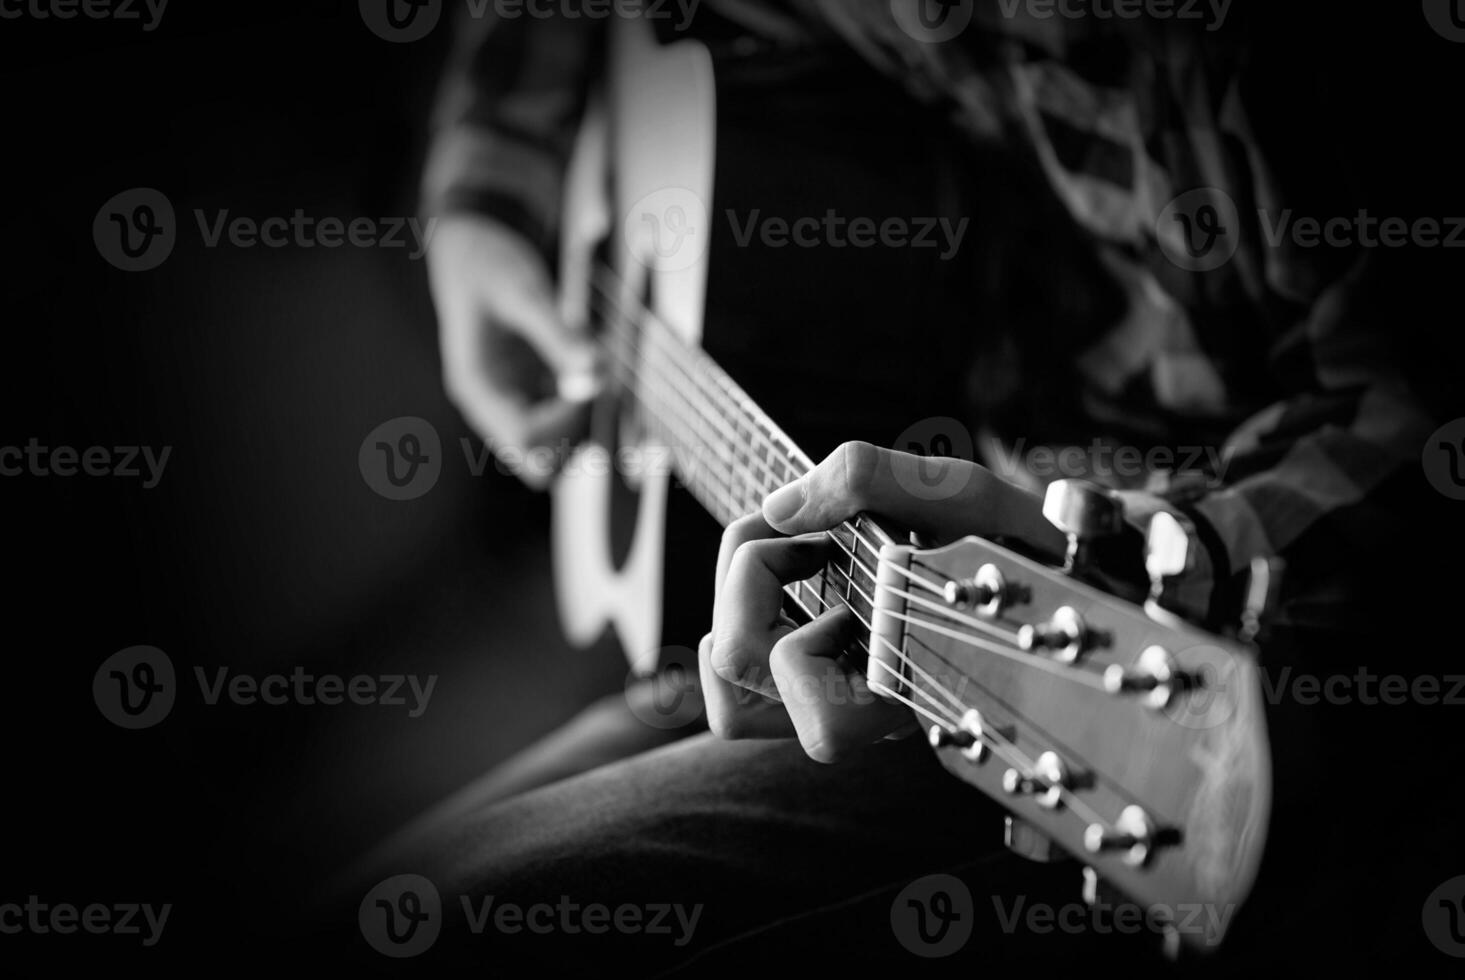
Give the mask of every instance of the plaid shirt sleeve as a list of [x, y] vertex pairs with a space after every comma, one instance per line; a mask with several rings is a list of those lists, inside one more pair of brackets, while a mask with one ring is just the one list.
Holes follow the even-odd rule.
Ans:
[[602, 49], [603, 18], [566, 16], [562, 5], [552, 17], [500, 16], [487, 7], [479, 17], [464, 13], [458, 25], [456, 48], [441, 86], [422, 184], [423, 209], [429, 214], [471, 212], [489, 216], [519, 231], [547, 256], [552, 253], [559, 223], [565, 171]]
[[[1181, 59], [1173, 49], [1150, 65], [1152, 105], [1167, 99], [1174, 113], [1167, 127], [1148, 130], [1144, 144], [1157, 150], [1139, 171], [1150, 185], [1130, 199], [1141, 232], [1125, 236], [1110, 222], [1108, 242], [1120, 244], [1152, 296], [1149, 309], [1170, 311], [1169, 327], [1138, 361], [1145, 344], [1130, 346], [1128, 362], [1092, 358], [1089, 365], [1126, 363], [1146, 375], [1153, 404], [1167, 412], [1245, 410], [1221, 444], [1220, 466], [1201, 481], [1180, 474], [1149, 489], [1122, 491], [1132, 519], [1142, 524], [1160, 509], [1175, 513], [1195, 525], [1200, 555], [1169, 598], [1178, 610], [1211, 625], [1236, 622], [1250, 565], [1255, 558], [1281, 559], [1284, 587], [1272, 623], [1321, 627], [1343, 622], [1365, 593], [1371, 539], [1404, 532], [1396, 486], [1417, 481], [1420, 453], [1438, 421], [1426, 406], [1418, 382], [1432, 372], [1420, 362], [1402, 299], [1417, 285], [1412, 255], [1360, 241], [1353, 217], [1368, 211], [1367, 184], [1349, 171], [1361, 133], [1323, 123], [1313, 132], [1289, 115], [1306, 109], [1263, 86], [1250, 86], [1245, 58], [1221, 67], [1190, 51]], [[1311, 242], [1283, 228], [1304, 217], [1343, 221], [1347, 242]], [[1208, 213], [1218, 255], [1203, 254]], [[1117, 392], [1133, 373], [1101, 382], [1100, 389]], [[1103, 211], [1091, 197], [1085, 203], [1090, 222]], [[1311, 105], [1327, 120], [1326, 100]]]
[[[1259, 32], [1194, 30], [1180, 22], [1119, 29], [1056, 17], [1037, 19], [977, 7], [971, 27], [953, 43], [920, 43], [896, 25], [884, 0], [811, 0], [872, 63], [901, 77], [913, 94], [951, 105], [955, 124], [979, 139], [1004, 141], [1030, 157], [1127, 297], [1127, 314], [1071, 351], [1081, 389], [1079, 428], [1112, 444], [1198, 444], [1217, 452], [1220, 464], [1193, 471], [1151, 473], [1140, 485], [1117, 486], [1133, 524], [1142, 530], [1157, 511], [1169, 511], [1193, 525], [1202, 546], [1167, 598], [1175, 611], [1215, 626], [1235, 621], [1253, 558], [1282, 559], [1284, 591], [1272, 622], [1333, 624], [1366, 586], [1356, 560], [1371, 537], [1400, 533], [1399, 506], [1384, 500], [1410, 473], [1436, 424], [1418, 391], [1437, 388], [1438, 365], [1420, 365], [1419, 323], [1406, 323], [1401, 300], [1420, 285], [1411, 254], [1359, 242], [1299, 244], [1282, 223], [1300, 219], [1347, 219], [1378, 204], [1359, 159], [1368, 156], [1369, 125], [1360, 125], [1330, 71], [1356, 75], [1356, 66], [1331, 59], [1317, 42], [1255, 45]], [[1042, 432], [1006, 433], [1044, 444]]]

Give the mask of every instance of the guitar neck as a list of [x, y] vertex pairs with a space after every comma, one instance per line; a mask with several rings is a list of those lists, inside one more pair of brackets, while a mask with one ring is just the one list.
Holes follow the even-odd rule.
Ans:
[[[643, 428], [667, 449], [674, 474], [702, 505], [724, 527], [744, 516], [758, 512], [766, 495], [811, 471], [813, 462], [795, 443], [706, 352], [688, 344], [655, 316], [643, 311], [636, 318], [624, 318], [607, 340], [619, 369], [621, 389], [630, 393], [641, 410]], [[894, 539], [862, 515], [828, 532], [837, 546], [837, 555], [821, 573], [785, 588], [796, 605], [812, 618], [834, 606], [850, 606], [864, 626], [859, 646], [867, 648], [880, 547]]]

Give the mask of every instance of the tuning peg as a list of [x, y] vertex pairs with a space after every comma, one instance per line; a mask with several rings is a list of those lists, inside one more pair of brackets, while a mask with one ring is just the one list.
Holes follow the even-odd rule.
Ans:
[[958, 729], [948, 729], [940, 725], [931, 725], [928, 734], [928, 741], [932, 748], [938, 749], [952, 747], [963, 749], [973, 746], [977, 741], [975, 737], [969, 733]]
[[1266, 618], [1275, 606], [1280, 593], [1285, 564], [1281, 558], [1256, 557], [1250, 564], [1248, 581], [1237, 638], [1246, 643], [1255, 642], [1264, 630]]
[[1071, 777], [1067, 767], [1056, 753], [1048, 750], [1039, 756], [1030, 772], [1024, 773], [1015, 768], [1008, 769], [1004, 774], [1002, 783], [1004, 791], [1012, 795], [1032, 795], [1039, 805], [1047, 809], [1056, 809], [1061, 805], [1063, 793], [1070, 783]]
[[1091, 907], [1101, 903], [1111, 906], [1123, 901], [1122, 893], [1100, 878], [1097, 872], [1094, 868], [1086, 866], [1082, 870], [1082, 898], [1085, 904]]
[[1024, 624], [1018, 631], [1017, 642], [1020, 649], [1027, 652], [1044, 653], [1060, 663], [1073, 664], [1088, 650], [1106, 646], [1111, 642], [1111, 634], [1089, 627], [1079, 613], [1068, 605], [1056, 610], [1049, 622], [1041, 624]]
[[995, 617], [1007, 607], [1031, 601], [1031, 590], [1027, 586], [1006, 580], [1001, 571], [996, 565], [989, 563], [981, 566], [973, 578], [947, 581], [943, 589], [943, 597], [947, 604], [959, 609], [970, 609], [987, 618]]
[[1124, 808], [1117, 820], [1109, 827], [1096, 823], [1089, 825], [1084, 836], [1085, 849], [1095, 854], [1124, 849], [1124, 862], [1132, 866], [1141, 866], [1147, 862], [1153, 846], [1156, 833], [1155, 825], [1145, 810], [1137, 805], [1131, 805]]
[[989, 750], [988, 741], [995, 738], [1010, 742], [1015, 733], [1010, 727], [988, 727], [979, 710], [972, 708], [965, 712], [956, 728], [948, 729], [939, 725], [932, 725], [929, 731], [929, 742], [934, 749], [957, 748], [969, 762], [978, 763], [985, 761]]
[[1069, 479], [1055, 481], [1048, 486], [1044, 499], [1043, 514], [1047, 520], [1066, 535], [1068, 542], [1064, 571], [1071, 574], [1082, 574], [1088, 565], [1090, 544], [1097, 539], [1118, 534], [1123, 528], [1124, 511], [1120, 498], [1111, 491], [1087, 481]]
[[1145, 548], [1145, 569], [1150, 582], [1150, 591], [1146, 608], [1155, 618], [1164, 619], [1164, 615], [1156, 614], [1183, 615], [1190, 612], [1204, 612], [1186, 608], [1179, 595], [1185, 581], [1185, 576], [1195, 568], [1198, 545], [1194, 524], [1183, 516], [1167, 511], [1160, 511], [1151, 516], [1146, 533]]
[[1132, 667], [1112, 663], [1105, 671], [1102, 680], [1105, 690], [1112, 695], [1131, 694], [1140, 695], [1149, 707], [1162, 710], [1171, 703], [1177, 691], [1190, 685], [1191, 678], [1180, 670], [1173, 655], [1161, 645], [1151, 645], [1145, 649]]

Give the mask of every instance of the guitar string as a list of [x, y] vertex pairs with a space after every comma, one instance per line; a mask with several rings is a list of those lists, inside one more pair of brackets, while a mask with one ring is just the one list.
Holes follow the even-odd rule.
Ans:
[[962, 633], [940, 623], [887, 609], [887, 614], [898, 620], [916, 624], [969, 645], [1028, 665], [1108, 693], [1099, 677], [1090, 673], [1052, 662], [1040, 656], [1035, 656], [1019, 650], [1010, 650], [998, 644]]
[[[710, 359], [670, 336], [670, 328], [649, 312], [639, 309], [629, 312], [619, 307], [616, 298], [597, 284], [606, 303], [612, 307], [617, 327], [628, 328], [617, 332], [617, 339], [632, 343], [638, 335], [652, 339], [674, 368], [678, 369], [692, 384], [693, 390], [716, 414], [710, 417], [731, 439], [733, 446], [742, 441], [737, 429], [738, 417], [728, 412], [730, 393], [724, 390], [716, 394], [724, 400], [722, 406], [717, 405], [705, 383], [717, 383], [716, 372], [711, 370], [694, 373], [700, 359], [706, 358], [710, 366]], [[803, 476], [800, 467], [812, 468], [812, 464], [790, 442], [786, 449], [778, 446], [768, 424], [761, 424], [758, 417], [762, 413], [744, 410], [743, 421], [749, 422], [750, 434], [761, 441], [761, 446], [784, 457], [778, 461], [783, 468], [792, 470], [792, 476]], [[750, 459], [761, 464], [774, 488], [790, 482], [788, 476], [781, 477], [773, 472], [771, 463], [750, 453]]]
[[[718, 499], [712, 501], [729, 515], [729, 521], [744, 512], [737, 505], [738, 499], [735, 488], [722, 478], [721, 474], [717, 474], [725, 492], [719, 495], [718, 490], [704, 481], [703, 490]], [[647, 404], [647, 396], [637, 389], [631, 389], [633, 396], [648, 409], [652, 423], [664, 426], [676, 426], [686, 431], [685, 425], [671, 420], [667, 417], [670, 413], [658, 413], [652, 405]], [[804, 612], [812, 618], [816, 615], [804, 602], [798, 590], [801, 583], [790, 583], [785, 589]], [[856, 614], [856, 618], [869, 630], [869, 624]], [[861, 643], [859, 645], [868, 656], [868, 647]], [[867, 567], [860, 562], [858, 566], [869, 572]], [[822, 597], [815, 593], [815, 598], [822, 603]], [[629, 370], [636, 371], [635, 367], [627, 363]], [[843, 548], [842, 544], [835, 538], [836, 544]]]
[[[835, 537], [831, 535], [836, 545], [845, 555], [851, 559], [852, 566], [858, 568], [874, 581], [875, 577], [873, 570], [859, 560], [858, 556]], [[935, 587], [908, 570], [896, 565], [892, 565], [898, 570], [914, 581], [917, 581], [934, 592]], [[791, 583], [788, 589], [794, 596], [807, 615], [811, 613], [807, 605], [802, 602], [802, 597], [797, 594], [798, 583]], [[621, 351], [613, 351], [614, 355], [623, 362], [624, 366], [634, 373], [638, 370]], [[846, 580], [853, 587], [853, 577], [832, 563], [828, 566], [828, 570], [833, 570], [845, 575]], [[723, 485], [728, 487], [730, 497], [736, 502], [738, 498], [735, 485], [725, 480]], [[856, 586], [855, 590], [860, 592], [861, 596], [874, 608], [873, 598]], [[869, 541], [858, 533], [857, 529], [851, 528], [852, 532], [869, 547], [873, 547]], [[892, 652], [904, 662], [910, 662], [899, 650], [892, 648]], [[948, 694], [954, 704], [963, 709], [969, 707]], [[729, 512], [736, 512], [736, 507], [728, 507]], [[861, 619], [862, 624], [868, 629], [870, 625]], [[682, 394], [685, 401], [685, 393], [679, 390], [677, 394]], [[624, 318], [625, 314], [621, 311], [616, 312]], [[981, 626], [991, 629], [987, 624], [982, 623]], [[900, 593], [903, 597], [910, 595], [907, 593]], [[634, 388], [632, 393], [639, 394]], [[659, 414], [653, 410], [652, 415]], [[823, 599], [816, 595], [816, 599]], [[866, 651], [868, 655], [868, 647]]]
[[[733, 517], [755, 510], [758, 501], [745, 495], [740, 497], [735, 478], [725, 478], [726, 470], [716, 474], [728, 492], [725, 496], [731, 499], [734, 506], [723, 505]], [[874, 570], [841, 542], [837, 535], [830, 534], [835, 543], [851, 560], [852, 567], [857, 568], [874, 581]], [[866, 545], [872, 552], [876, 552], [877, 546], [862, 534], [856, 526], [845, 524], [853, 538]], [[639, 369], [621, 352], [615, 350], [614, 354], [630, 372], [639, 374]], [[648, 405], [654, 420], [668, 425], [668, 420], [660, 418], [654, 407]], [[639, 389], [632, 387], [632, 393], [645, 404], [646, 398]], [[741, 500], [752, 506], [741, 509], [735, 505]], [[685, 431], [687, 426], [683, 423], [671, 423]], [[690, 402], [682, 391], [678, 390], [684, 401]], [[728, 465], [735, 470], [737, 464], [733, 462]], [[690, 441], [683, 438], [684, 443]]]
[[[892, 589], [892, 592], [917, 604], [933, 610], [955, 622], [972, 627], [990, 635], [1016, 642], [1018, 634], [1014, 631], [1002, 629], [994, 624], [959, 612], [943, 602], [936, 602], [925, 597], [897, 591]], [[899, 565], [893, 562], [885, 562], [899, 569]]]
[[[873, 638], [885, 645], [899, 661], [922, 675], [936, 690], [947, 698], [957, 708], [964, 711], [968, 708], [957, 697], [948, 691], [900, 650], [883, 637], [874, 633], [872, 625], [851, 606], [851, 610], [857, 621], [863, 625]], [[873, 598], [855, 583], [852, 575], [839, 566], [831, 563], [824, 572], [826, 576], [832, 573], [844, 575], [849, 588], [860, 595], [874, 610]], [[834, 544], [850, 558], [853, 566], [863, 568], [868, 575], [869, 569], [837, 538], [833, 538]], [[814, 614], [803, 601], [797, 590], [799, 583], [790, 583], [789, 588], [794, 590], [793, 597], [806, 614], [812, 617]], [[912, 683], [911, 688], [928, 700], [939, 709], [946, 710], [930, 693]], [[824, 599], [822, 595], [811, 588], [816, 603], [822, 606], [824, 611], [834, 606]], [[959, 724], [959, 717], [953, 714], [946, 721], [954, 727]], [[871, 655], [868, 646], [860, 643], [866, 655]], [[665, 419], [660, 419], [663, 424], [667, 423]], [[638, 392], [636, 397], [642, 397]]]
[[[763, 495], [787, 483], [790, 475], [804, 476], [797, 467], [812, 467], [805, 456], [789, 441], [789, 451], [790, 455], [779, 461], [781, 467], [789, 468], [793, 473], [781, 476], [772, 472], [771, 466], [764, 460], [757, 458], [770, 478], [770, 485], [765, 488], [760, 487], [758, 492]], [[677, 362], [676, 350], [682, 351], [686, 357], [700, 356], [710, 366], [706, 376], [716, 379], [717, 373], [716, 366], [706, 355], [691, 351], [674, 336], [663, 342], [677, 346], [664, 348], [670, 361]], [[879, 543], [872, 541], [860, 532], [859, 527], [850, 522], [846, 522], [838, 529], [848, 531], [854, 538], [865, 545], [877, 558], [880, 548]], [[699, 380], [685, 364], [679, 364], [682, 373], [694, 385], [694, 391], [702, 397], [703, 403], [715, 411], [717, 407], [713, 402], [708, 392], [698, 386]], [[771, 441], [766, 433], [759, 430], [758, 418], [752, 418], [750, 428], [753, 435], [763, 439], [766, 446], [775, 453], [781, 451], [777, 444]], [[686, 395], [684, 387], [671, 380], [670, 386], [680, 394], [690, 407], [697, 408]], [[628, 356], [619, 351], [611, 352], [622, 361], [634, 374], [638, 370], [630, 361]], [[618, 309], [614, 311], [617, 319], [613, 322], [630, 324], [630, 316], [623, 311]], [[740, 435], [735, 424], [730, 430], [723, 420], [719, 419], [725, 434], [730, 431], [735, 441]], [[746, 512], [750, 513], [757, 510], [762, 500], [754, 498], [748, 501], [754, 505]], [[752, 405], [747, 414], [761, 415], [761, 411]], [[787, 437], [774, 427], [775, 434], [788, 442]], [[735, 459], [731, 464], [734, 471], [733, 476], [737, 477], [737, 464]], [[873, 577], [873, 571], [864, 565], [864, 570]], [[670, 330], [662, 324], [662, 331], [670, 335]], [[736, 500], [735, 485], [730, 485]], [[630, 340], [622, 333], [621, 339]], [[771, 420], [764, 428], [772, 426]], [[668, 380], [663, 372], [662, 379]], [[613, 299], [605, 301], [613, 303]]]
[[[780, 467], [790, 469], [791, 473], [780, 476], [772, 471], [771, 465], [760, 457], [749, 457], [760, 463], [770, 478], [769, 492], [789, 482], [789, 476], [803, 476], [813, 464], [739, 389], [733, 389], [731, 379], [723, 380], [720, 370], [706, 355], [687, 346], [663, 322], [647, 311], [643, 317], [660, 330], [639, 332], [643, 336], [650, 336], [660, 341], [662, 351], [689, 381], [706, 406], [717, 411], [718, 406], [701, 382], [706, 379], [723, 386], [726, 393], [722, 397], [734, 397], [746, 403], [744, 414], [747, 418], [751, 434], [763, 440], [763, 445], [774, 453], [786, 453], [784, 459], [778, 460]], [[848, 530], [877, 555], [880, 547], [860, 533], [858, 528], [847, 522], [841, 528]], [[632, 330], [636, 330], [632, 315], [615, 307], [615, 324], [624, 324]], [[730, 431], [734, 440], [740, 437], [735, 416], [730, 429], [725, 418], [716, 419], [726, 434]], [[705, 363], [707, 370], [698, 375], [684, 361], [690, 357]], [[613, 306], [617, 301], [599, 286], [606, 302]], [[617, 338], [629, 343], [635, 338], [623, 332], [618, 332]], [[672, 381], [671, 385], [691, 404], [683, 388]], [[788, 448], [782, 448], [774, 441], [775, 437], [783, 440]], [[627, 356], [618, 351], [613, 351], [624, 362], [628, 361]], [[727, 412], [725, 405], [720, 414], [725, 416]]]
[[[984, 726], [983, 741], [995, 755], [1031, 778], [1036, 772], [1036, 763], [1012, 741], [1000, 735], [990, 726]], [[872, 639], [878, 639], [892, 652], [900, 663], [912, 670], [945, 697], [959, 710], [964, 712], [971, 707], [962, 701], [917, 664], [909, 654], [899, 649], [872, 630]], [[1074, 811], [1085, 810], [1089, 815], [1089, 821], [1109, 825], [1103, 818], [1085, 804], [1070, 788], [1059, 785], [1060, 795]], [[939, 703], [914, 680], [898, 673], [887, 663], [876, 658], [876, 663], [900, 682], [939, 707]], [[1027, 663], [1031, 658], [1001, 648], [996, 645], [965, 637], [946, 630], [937, 631]], [[920, 708], [876, 678], [867, 678], [872, 687], [913, 708]], [[932, 626], [926, 621], [885, 610], [895, 618], [916, 625]], [[947, 721], [953, 731], [962, 730], [961, 719], [948, 716]], [[1058, 670], [1058, 665], [1038, 660], [1048, 670]], [[1044, 781], [1047, 788], [1057, 785]], [[856, 611], [856, 618], [863, 621]]]
[[[983, 742], [1000, 758], [1031, 777], [1035, 772], [1037, 764], [1018, 748], [1015, 742], [1000, 735], [989, 725], [984, 725]], [[942, 685], [929, 673], [920, 667], [909, 654], [896, 648], [882, 636], [878, 636], [880, 640], [892, 651], [900, 662], [911, 669], [950, 701], [959, 711], [966, 712], [970, 707]], [[904, 677], [883, 661], [875, 660], [879, 665], [916, 693], [921, 694], [934, 703], [934, 699], [921, 688], [914, 679]], [[1018, 655], [1016, 651], [1006, 651], [996, 645], [978, 642], [981, 647], [1026, 662], [1029, 658]], [[1070, 799], [1070, 804], [1075, 810], [1087, 808], [1067, 787], [1062, 787], [1063, 795]], [[916, 625], [928, 625], [924, 621], [887, 610], [894, 618]], [[895, 692], [882, 682], [871, 678], [871, 685], [879, 684], [885, 692], [895, 696]], [[1090, 809], [1093, 822], [1107, 823]], [[959, 718], [952, 726], [953, 730], [962, 730], [961, 722]], [[1046, 668], [1052, 669], [1056, 666], [1040, 660]]]
[[[949, 700], [954, 708], [963, 712], [971, 707], [963, 703], [958, 697], [943, 686], [911, 659], [908, 654], [894, 646], [888, 639], [875, 633], [871, 624], [867, 622], [866, 627], [871, 631], [872, 639], [878, 639], [903, 663], [918, 673], [931, 684], [935, 689]], [[872, 622], [876, 611], [874, 600], [854, 583], [852, 578], [841, 569], [835, 569], [846, 575], [846, 579], [851, 588], [860, 593], [872, 609]]]
[[[774, 452], [785, 451], [788, 455], [786, 460], [780, 460], [780, 466], [791, 468], [801, 466], [812, 468], [812, 463], [750, 399], [728, 379], [706, 354], [687, 345], [662, 321], [648, 310], [640, 317], [658, 329], [637, 332], [658, 341], [669, 359], [692, 384], [709, 408], [718, 408], [701, 383], [705, 379], [721, 385], [735, 398], [745, 403], [744, 415], [748, 416], [752, 433], [763, 439], [766, 446]], [[843, 527], [878, 556], [880, 545], [863, 536], [858, 528], [846, 523]], [[616, 324], [622, 323], [636, 332], [635, 318], [623, 310], [615, 308]], [[780, 477], [760, 458], [773, 484], [770, 490], [787, 483], [787, 475]], [[607, 303], [614, 307], [617, 301], [606, 288], [596, 283]], [[693, 367], [683, 363], [688, 359], [694, 359], [707, 368], [705, 372], [694, 373]], [[787, 449], [783, 450], [771, 440], [768, 433], [785, 441]], [[617, 338], [631, 344], [635, 338], [627, 333], [617, 333]], [[604, 270], [604, 278], [616, 278], [608, 270]], [[733, 431], [734, 440], [738, 437], [735, 417]], [[926, 586], [939, 594], [940, 590], [932, 586]], [[904, 569], [899, 569], [905, 574], [911, 574]]]
[[[899, 663], [917, 675], [958, 709], [964, 712], [971, 708], [912, 660], [906, 653], [873, 631], [872, 624], [851, 607], [855, 617], [869, 632], [872, 638], [887, 648]], [[904, 677], [877, 657], [875, 662], [909, 686], [912, 691], [929, 701], [949, 717], [934, 719], [939, 723], [943, 721], [954, 730], [960, 729], [960, 718], [953, 714], [924, 688], [913, 680]], [[834, 573], [843, 576], [850, 589], [857, 593], [874, 609], [874, 599], [855, 583], [852, 575], [838, 565], [830, 563], [824, 574]], [[859, 561], [858, 556], [835, 537], [833, 542], [851, 561], [852, 567], [859, 567], [869, 576], [870, 570]], [[875, 681], [883, 690], [902, 703], [918, 707], [885, 684]], [[820, 593], [812, 593], [816, 604], [822, 607], [821, 612], [833, 607]], [[1003, 745], [994, 734], [986, 732], [988, 744], [996, 753]], [[802, 601], [802, 597], [795, 592], [792, 597], [806, 615], [813, 616], [813, 611]], [[1030, 764], [1021, 758], [1009, 758], [1010, 763], [1030, 770]], [[923, 712], [929, 717], [936, 717], [929, 712]], [[859, 534], [861, 541], [869, 541]], [[866, 648], [867, 657], [870, 651]]]
[[[937, 690], [959, 707], [966, 707], [954, 696], [914, 663], [909, 657], [883, 637], [879, 637], [871, 631], [872, 637], [877, 638], [888, 647], [900, 663], [920, 672]], [[740, 499], [747, 503], [758, 503], [756, 499], [750, 500], [748, 494], [754, 493], [753, 486], [745, 486], [745, 492], [741, 499], [737, 491], [736, 479], [739, 475], [750, 476], [752, 470], [746, 470], [742, 475], [737, 472], [738, 463], [735, 453], [730, 461], [731, 480], [724, 483], [728, 491], [727, 495], [735, 506]], [[951, 611], [941, 607], [937, 607], [920, 597], [897, 591], [896, 594], [908, 600], [914, 599], [919, 603], [927, 604], [957, 621], [993, 632], [998, 635], [1011, 636], [986, 623], [964, 617], [951, 615]], [[973, 638], [963, 636], [952, 631], [938, 629], [938, 631], [964, 642], [1007, 656], [1017, 657], [1017, 651], [1008, 651], [994, 644], [978, 642]], [[766, 432], [762, 431], [756, 416], [748, 416], [750, 435], [763, 440], [766, 447], [774, 452], [781, 452], [780, 448]], [[851, 560], [852, 567], [858, 568], [873, 580], [874, 575], [871, 569], [858, 559], [858, 555], [846, 548], [830, 531], [830, 536]], [[907, 569], [893, 563], [888, 564], [913, 581], [933, 592], [938, 591], [929, 581], [922, 579]], [[792, 452], [779, 461], [781, 465], [785, 466], [797, 473], [795, 467], [804, 462], [797, 457], [802, 456], [796, 448], [791, 446]], [[679, 363], [673, 349], [663, 343], [662, 350], [668, 355], [668, 359], [681, 368], [684, 374], [695, 383], [697, 379], [693, 377], [685, 364]], [[915, 710], [929, 717], [935, 717], [929, 712], [881, 684], [888, 694]], [[846, 524], [844, 529], [848, 530], [856, 540], [864, 544], [873, 551], [877, 551], [877, 547], [854, 526]], [[749, 460], [758, 462], [777, 486], [780, 477], [773, 473], [771, 465], [761, 457], [749, 454]], [[730, 431], [735, 440], [741, 436], [735, 419], [730, 427], [725, 418], [714, 418], [714, 421], [722, 427], [725, 433]], [[844, 574], [849, 585], [859, 592], [873, 608], [873, 600], [853, 583], [853, 577], [832, 563], [828, 568]], [[796, 593], [797, 582], [787, 588], [795, 602], [806, 614], [812, 615], [812, 612]], [[718, 408], [704, 387], [695, 389], [706, 405], [714, 410]], [[939, 706], [939, 702], [913, 682], [902, 678], [913, 690]], [[933, 628], [935, 624], [910, 617], [902, 617], [897, 614], [896, 618], [903, 619], [908, 623]], [[634, 365], [620, 351], [613, 351], [623, 362], [625, 367], [635, 373], [639, 373]], [[1044, 661], [1023, 657], [1024, 662], [1040, 663], [1049, 669], [1064, 673], [1061, 669]], [[674, 388], [688, 406], [696, 409], [682, 388], [673, 383]], [[617, 308], [615, 320], [629, 323], [629, 315]], [[831, 607], [820, 595], [815, 595], [816, 602], [824, 606], [826, 610]], [[726, 507], [729, 514], [735, 516], [740, 511], [736, 506]], [[855, 616], [868, 630], [870, 626], [856, 611]], [[893, 669], [882, 661], [876, 660], [889, 672], [895, 674]], [[659, 323], [658, 318], [647, 316], [650, 322]], [[1023, 768], [1031, 770], [1031, 763], [1022, 763]], [[698, 411], [700, 418], [707, 419], [706, 414]], [[646, 335], [654, 336], [654, 331], [646, 331]], [[623, 333], [619, 339], [629, 339]], [[1068, 671], [1067, 675], [1071, 676], [1076, 672]], [[998, 749], [999, 745], [992, 745], [993, 750]], [[722, 414], [726, 414], [726, 406], [724, 405]], [[611, 301], [608, 295], [606, 301]], [[723, 392], [725, 398], [728, 393]], [[653, 411], [652, 416], [658, 414]]]
[[[729, 495], [734, 502], [746, 501], [750, 505], [761, 505], [761, 497], [757, 497], [758, 490], [765, 486], [747, 467], [741, 468], [735, 453], [722, 452], [721, 447], [715, 447], [718, 453], [728, 465], [729, 478], [723, 483], [729, 489]], [[668, 378], [651, 361], [645, 361], [647, 367], [661, 374], [660, 380], [668, 385], [698, 417], [699, 422], [711, 421], [723, 425], [725, 434], [730, 434], [735, 441], [738, 437], [736, 431], [727, 427], [724, 420], [720, 420], [699, 409], [683, 387]], [[631, 373], [638, 376], [637, 380], [644, 384], [644, 376], [639, 366], [632, 362], [627, 354], [608, 346], [607, 350]], [[765, 463], [765, 468], [773, 482], [768, 492], [782, 484]], [[687, 439], [686, 448], [701, 457], [701, 447]], [[735, 507], [734, 517], [757, 510], [757, 506], [750, 506], [746, 511]], [[640, 388], [631, 385], [630, 390], [642, 401]], [[743, 484], [743, 492], [739, 493], [739, 481]]]
[[[742, 498], [738, 493], [737, 477], [749, 475], [746, 469], [739, 473], [736, 458], [728, 463], [732, 472], [725, 483], [734, 502], [744, 499], [751, 505], [747, 510], [739, 512], [735, 509], [735, 514], [755, 512], [761, 505], [761, 499], [753, 494], [765, 494], [787, 482], [787, 478], [778, 476], [765, 461], [759, 459], [770, 478], [771, 486], [761, 486], [755, 491], [750, 485]], [[857, 526], [846, 521], [839, 529], [846, 530], [878, 556], [879, 545], [863, 535]], [[706, 413], [700, 411], [688, 396], [685, 388], [671, 381], [670, 386], [699, 416], [706, 418]], [[639, 375], [639, 370], [626, 353], [609, 348], [611, 352], [631, 372]], [[724, 434], [730, 433], [735, 441], [740, 434], [735, 427], [729, 428], [724, 420], [714, 420], [723, 425]], [[779, 447], [768, 441], [767, 436], [754, 429], [752, 433], [762, 438], [770, 449], [777, 451]], [[705, 391], [697, 390], [708, 408], [714, 408]], [[800, 460], [790, 459], [780, 465], [799, 466], [804, 465]], [[628, 320], [628, 316], [624, 311], [616, 310], [615, 315], [623, 322]], [[873, 570], [861, 563], [862, 569], [873, 578]], [[688, 375], [689, 380], [696, 384], [696, 379]], [[663, 372], [661, 380], [668, 380]], [[804, 475], [795, 470], [796, 475]], [[689, 446], [694, 452], [696, 447]]]

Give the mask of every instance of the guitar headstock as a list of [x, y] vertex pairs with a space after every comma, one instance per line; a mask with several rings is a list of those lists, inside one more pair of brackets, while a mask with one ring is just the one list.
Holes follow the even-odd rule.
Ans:
[[[1090, 883], [1103, 879], [1168, 927], [1169, 938], [1199, 948], [1215, 947], [1252, 886], [1265, 842], [1271, 794], [1270, 760], [1256, 652], [1244, 643], [1198, 630], [1150, 602], [1144, 608], [1079, 580], [1089, 531], [1111, 525], [1118, 502], [1093, 486], [1068, 484], [1050, 492], [1045, 513], [1071, 536], [1066, 570], [1050, 567], [975, 536], [932, 550], [888, 544], [881, 552], [872, 624], [870, 682], [910, 703], [929, 724], [931, 741], [947, 770], [1005, 804], [1022, 836], [1041, 834], [1088, 865]], [[1184, 561], [1169, 527], [1152, 537], [1150, 571], [1158, 580]]]

